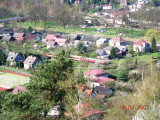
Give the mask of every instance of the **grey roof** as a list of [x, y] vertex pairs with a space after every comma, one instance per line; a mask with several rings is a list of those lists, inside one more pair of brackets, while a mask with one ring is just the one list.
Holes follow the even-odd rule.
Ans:
[[97, 53], [95, 54], [101, 56], [105, 54], [107, 55], [107, 53], [102, 49], [98, 49], [95, 51]]
[[9, 41], [14, 38], [10, 36], [4, 36], [2, 40], [5, 41]]
[[17, 55], [18, 57], [18, 53], [13, 52], [9, 52], [8, 54], [7, 61], [9, 60], [12, 61], [16, 58]]
[[112, 46], [109, 46], [105, 48], [103, 49], [109, 51], [112, 49]]
[[108, 87], [104, 86], [97, 86], [94, 88], [94, 92], [98, 93], [99, 94], [105, 95], [109, 94], [109, 91], [112, 90]]

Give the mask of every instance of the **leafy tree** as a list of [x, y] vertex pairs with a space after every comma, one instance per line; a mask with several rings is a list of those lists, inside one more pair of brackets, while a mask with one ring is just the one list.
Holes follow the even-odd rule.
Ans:
[[96, 56], [96, 54], [97, 53], [93, 52], [89, 54], [90, 59], [91, 58], [95, 58]]
[[6, 64], [7, 67], [11, 66], [10, 65], [10, 61], [7, 61]]
[[76, 48], [77, 52], [78, 50], [80, 54], [86, 53], [87, 52], [87, 48], [82, 44], [84, 43], [79, 43]]
[[158, 41], [160, 38], [160, 31], [154, 29], [150, 29], [146, 32], [145, 36], [146, 40], [150, 42], [151, 42], [151, 41], [153, 37]]
[[[66, 91], [67, 89], [71, 89], [73, 88], [75, 83], [74, 82], [72, 83], [74, 77], [72, 76], [73, 74], [73, 64], [71, 60], [69, 58], [70, 53], [68, 52], [63, 51], [55, 57], [55, 61], [47, 62], [43, 65], [39, 65], [37, 66], [35, 71], [32, 71], [32, 76], [30, 81], [26, 86], [28, 91], [27, 92], [23, 92], [15, 95], [6, 96], [6, 106], [7, 108], [5, 112], [6, 118], [15, 118], [12, 120], [18, 120], [18, 119], [22, 120], [22, 119], [26, 120], [31, 119], [37, 120], [42, 119], [46, 119], [48, 113], [50, 109], [57, 105], [61, 106], [63, 103], [62, 101], [64, 96], [66, 95]], [[59, 108], [63, 116], [63, 108], [59, 107], [61, 108]]]
[[112, 47], [110, 54], [110, 58], [113, 59], [117, 58], [116, 57], [116, 53], [114, 47]]
[[27, 32], [32, 32], [33, 30], [31, 26], [30, 25], [27, 29]]
[[123, 70], [122, 70], [118, 72], [117, 79], [119, 81], [125, 82], [129, 79], [127, 79], [128, 75], [128, 72]]
[[151, 51], [153, 52], [157, 52], [157, 46], [156, 39], [153, 37], [151, 41]]
[[5, 57], [3, 52], [0, 48], [0, 65], [2, 65], [5, 61]]

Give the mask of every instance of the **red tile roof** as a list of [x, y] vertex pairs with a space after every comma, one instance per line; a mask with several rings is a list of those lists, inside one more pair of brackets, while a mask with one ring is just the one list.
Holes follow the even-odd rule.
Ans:
[[92, 108], [90, 104], [88, 103], [84, 103], [82, 104], [80, 103], [76, 105], [73, 107], [75, 110], [77, 114], [78, 112], [78, 107], [79, 109], [79, 113], [81, 117], [80, 116], [81, 119], [84, 118], [88, 117], [92, 115], [94, 115], [102, 112], [100, 111], [99, 111], [96, 109]]
[[20, 42], [22, 42], [24, 38], [22, 37], [18, 37], [17, 41]]
[[24, 35], [24, 33], [14, 33], [13, 37], [16, 38], [25, 36]]
[[58, 35], [49, 35], [49, 34], [46, 36], [46, 40], [55, 40], [55, 38], [62, 38]]
[[134, 45], [143, 46], [144, 42], [145, 43], [147, 42], [145, 41], [141, 39], [141, 40], [138, 41], [134, 43]]
[[27, 91], [25, 87], [21, 86], [17, 86], [13, 89], [12, 93], [15, 94], [16, 94], [21, 91], [25, 91], [26, 92]]
[[84, 75], [91, 75], [95, 76], [104, 74], [105, 73], [104, 70], [100, 69], [94, 69], [96, 70], [92, 70], [84, 72]]
[[7, 91], [8, 89], [0, 87], [0, 91]]
[[110, 78], [102, 77], [97, 77], [96, 80], [97, 83], [103, 84], [109, 82], [114, 82], [115, 80]]
[[24, 64], [28, 64], [31, 65], [35, 62], [37, 58], [33, 56], [28, 56], [24, 62]]
[[78, 4], [81, 2], [78, 0], [76, 0], [75, 3]]

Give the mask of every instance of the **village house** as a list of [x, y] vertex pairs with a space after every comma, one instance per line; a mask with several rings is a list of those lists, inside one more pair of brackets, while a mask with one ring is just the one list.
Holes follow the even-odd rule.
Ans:
[[115, 80], [107, 77], [99, 76], [101, 77], [96, 77], [96, 78], [89, 81], [89, 85], [91, 88], [95, 88], [96, 86], [100, 86], [106, 83], [111, 82], [115, 82]]
[[105, 51], [102, 49], [97, 49], [95, 52], [98, 59], [108, 59], [109, 57], [109, 56], [106, 51]]
[[20, 37], [25, 37], [25, 34], [23, 33], [14, 33], [13, 36], [16, 40], [17, 39]]
[[112, 94], [113, 93], [112, 89], [108, 88], [110, 87], [104, 86], [97, 86], [94, 88], [94, 92], [97, 94], [108, 96]]
[[[73, 107], [75, 109], [75, 113], [76, 115], [79, 111], [80, 117], [80, 119], [85, 119], [86, 118], [88, 120], [100, 120], [102, 115], [102, 112], [97, 110], [98, 109], [92, 108], [92, 106], [88, 103], [80, 103], [78, 104]], [[68, 115], [70, 114], [65, 114]]]
[[28, 56], [24, 62], [24, 69], [28, 69], [33, 68], [33, 70], [38, 63], [42, 63], [40, 60], [33, 56]]
[[2, 41], [7, 42], [11, 42], [15, 41], [15, 38], [11, 36], [4, 36], [2, 39]]
[[140, 40], [136, 42], [133, 44], [133, 50], [136, 52], [149, 52], [150, 50], [150, 46], [148, 42], [147, 44], [147, 42], [143, 40]]
[[100, 76], [102, 76], [108, 78], [108, 73], [104, 72], [104, 70], [100, 69], [95, 69], [93, 70], [92, 70], [84, 72], [84, 76], [85, 78], [94, 79]]
[[103, 5], [103, 10], [113, 9], [112, 5], [108, 4], [104, 4], [106, 5]]
[[17, 53], [13, 52], [9, 52], [8, 55], [8, 56], [6, 60], [11, 62], [10, 65], [10, 66], [14, 66], [16, 62], [23, 61], [24, 61], [24, 58]]
[[97, 48], [98, 47], [99, 47], [105, 43], [109, 41], [105, 38], [100, 38], [100, 39], [96, 41]]
[[58, 46], [63, 46], [69, 43], [70, 42], [66, 39], [62, 38], [58, 38], [54, 41], [56, 42], [60, 45]]
[[114, 46], [112, 47], [121, 46], [125, 46], [126, 44], [124, 40], [123, 41], [122, 37], [114, 37], [116, 38], [111, 38], [113, 39], [109, 40], [109, 46]]
[[52, 35], [49, 34], [44, 38], [48, 41], [54, 41], [58, 38], [62, 38], [58, 35], [56, 35], [50, 34]]
[[54, 41], [48, 41], [47, 44], [47, 49], [49, 49], [56, 48], [58, 45], [58, 43]]
[[126, 6], [124, 7], [128, 6], [128, 4], [127, 0], [119, 0], [121, 6]]

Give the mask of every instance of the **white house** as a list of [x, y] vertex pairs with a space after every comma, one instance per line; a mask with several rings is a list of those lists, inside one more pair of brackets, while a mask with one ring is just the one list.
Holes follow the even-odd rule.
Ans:
[[41, 62], [40, 60], [33, 56], [28, 56], [24, 62], [24, 69], [36, 68], [35, 67], [36, 65]]
[[47, 44], [47, 49], [49, 49], [56, 48], [58, 45], [58, 43], [54, 41], [48, 41]]
[[111, 38], [113, 39], [109, 40], [109, 46], [117, 47], [118, 46], [125, 46], [126, 44], [124, 40], [120, 37], [114, 37], [116, 38]]
[[13, 52], [10, 52], [9, 51], [8, 56], [6, 60], [11, 62], [10, 65], [10, 66], [14, 66], [16, 62], [21, 61], [23, 61], [25, 59], [17, 53]]
[[133, 50], [136, 52], [149, 52], [150, 50], [149, 44], [147, 42], [143, 40], [140, 40], [138, 41], [133, 44]]
[[63, 46], [66, 44], [68, 44], [70, 42], [66, 39], [62, 38], [58, 38], [54, 41], [58, 43], [58, 45]]
[[106, 38], [100, 38], [100, 39], [96, 41], [97, 48], [98, 47], [99, 47], [108, 41]]

